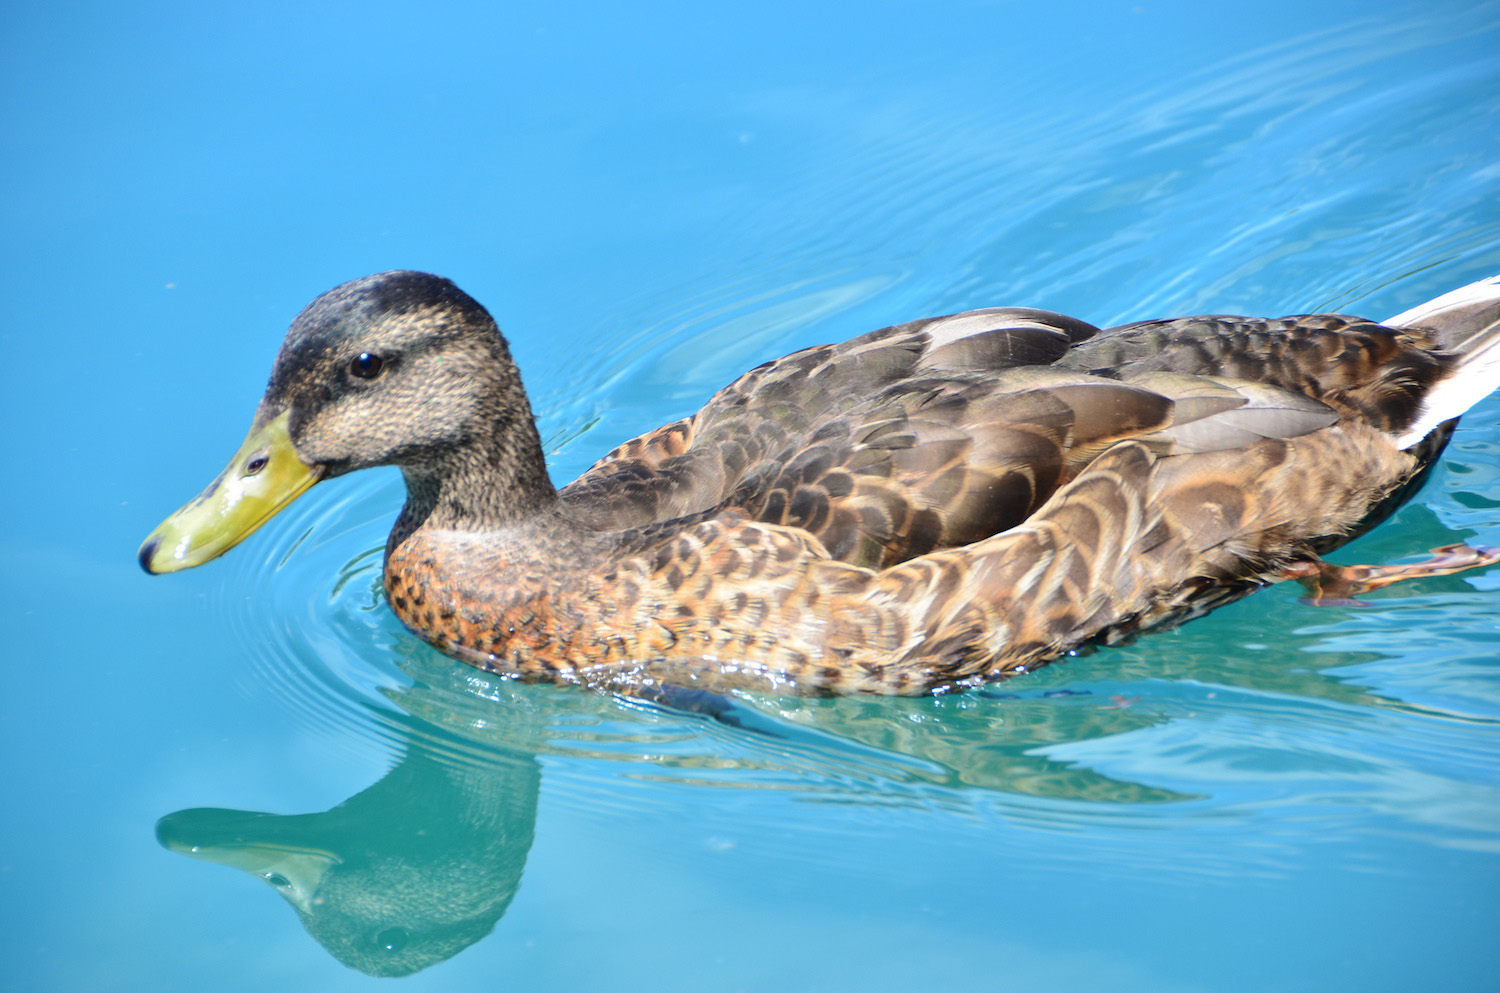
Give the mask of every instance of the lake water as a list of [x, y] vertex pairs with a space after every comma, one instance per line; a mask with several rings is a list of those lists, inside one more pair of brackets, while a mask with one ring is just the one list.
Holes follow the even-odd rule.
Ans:
[[[922, 316], [1002, 303], [1052, 308], [1098, 323], [1204, 311], [1272, 315], [1335, 308], [1381, 318], [1500, 268], [1500, 5], [1468, 3], [779, 3], [726, 11], [700, 5], [262, 4], [9, 4], [2, 114], [7, 465], [1, 550], [7, 625], [0, 985], [13, 990], [355, 990], [402, 970], [409, 990], [907, 990], [1188, 991], [1496, 989], [1500, 951], [1500, 568], [1372, 593], [1366, 608], [1304, 606], [1296, 588], [1272, 588], [1183, 628], [965, 695], [918, 700], [739, 698], [723, 721], [563, 688], [511, 686], [444, 659], [408, 635], [380, 601], [377, 551], [401, 498], [394, 471], [321, 485], [225, 559], [186, 574], [148, 579], [133, 558], [145, 533], [210, 480], [242, 438], [286, 323], [317, 292], [363, 273], [405, 266], [447, 274], [492, 310], [512, 339], [562, 483], [619, 440], [685, 414], [744, 368], [790, 350]], [[1453, 540], [1500, 544], [1500, 396], [1468, 415], [1425, 490], [1336, 561], [1395, 562]]]

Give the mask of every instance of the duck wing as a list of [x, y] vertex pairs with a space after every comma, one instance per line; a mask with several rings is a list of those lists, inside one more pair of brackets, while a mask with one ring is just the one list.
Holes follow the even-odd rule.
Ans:
[[1133, 323], [1104, 330], [1060, 359], [1058, 365], [1132, 383], [1164, 373], [1211, 377], [1217, 381], [1257, 384], [1305, 396], [1385, 433], [1397, 435], [1413, 423], [1425, 397], [1450, 371], [1455, 361], [1436, 333], [1422, 329], [1394, 327], [1343, 314], [1310, 314], [1268, 319], [1207, 315]]
[[[619, 446], [560, 493], [569, 514], [596, 530], [624, 530], [736, 508], [760, 522], [802, 529], [822, 543], [832, 559], [880, 569], [932, 551], [966, 545], [1020, 524], [1095, 457], [1118, 442], [1138, 438], [1157, 455], [1224, 450], [1265, 437], [1294, 437], [1333, 423], [1339, 415], [1325, 403], [1277, 386], [1148, 366], [1149, 335], [1116, 328], [1108, 355], [1119, 355], [1131, 379], [1089, 357], [1069, 362], [1100, 333], [1092, 325], [1043, 310], [1008, 308], [969, 312], [887, 328], [838, 344], [806, 349], [752, 370], [714, 396], [699, 413]], [[1173, 348], [1196, 349], [1189, 332]]]

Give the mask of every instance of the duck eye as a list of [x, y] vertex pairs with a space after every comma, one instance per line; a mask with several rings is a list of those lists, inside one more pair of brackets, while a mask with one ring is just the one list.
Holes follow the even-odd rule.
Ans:
[[405, 947], [409, 939], [407, 931], [400, 927], [393, 927], [384, 930], [375, 936], [377, 946], [387, 951], [398, 952]]
[[381, 372], [384, 362], [379, 356], [369, 353], [362, 353], [351, 362], [350, 370], [352, 374], [360, 378], [371, 379], [377, 376]]

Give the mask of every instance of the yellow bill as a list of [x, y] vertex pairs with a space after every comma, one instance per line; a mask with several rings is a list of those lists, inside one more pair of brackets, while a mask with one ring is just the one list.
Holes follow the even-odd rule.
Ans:
[[172, 515], [150, 534], [139, 550], [139, 562], [148, 573], [157, 574], [191, 568], [219, 556], [255, 531], [258, 527], [321, 478], [322, 470], [305, 464], [295, 452], [288, 430], [288, 413], [284, 413], [259, 428], [253, 428], [225, 470], [203, 493]]

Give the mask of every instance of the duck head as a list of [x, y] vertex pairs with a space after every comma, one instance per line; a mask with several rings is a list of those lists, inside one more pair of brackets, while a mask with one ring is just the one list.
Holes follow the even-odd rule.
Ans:
[[171, 572], [199, 565], [226, 552], [317, 481], [371, 466], [398, 465], [408, 484], [408, 515], [446, 514], [455, 526], [490, 527], [530, 514], [555, 499], [519, 373], [495, 322], [483, 307], [445, 278], [412, 271], [391, 271], [348, 282], [319, 296], [291, 323], [248, 435], [222, 474], [198, 497], [162, 523], [142, 544], [138, 560], [148, 573]]

